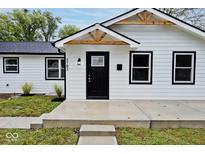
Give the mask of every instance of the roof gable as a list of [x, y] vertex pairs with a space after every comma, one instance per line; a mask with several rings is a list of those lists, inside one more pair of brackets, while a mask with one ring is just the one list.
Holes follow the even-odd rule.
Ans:
[[[108, 28], [100, 24], [95, 24], [93, 25], [92, 25], [74, 34], [59, 40], [55, 42], [54, 41], [55, 46], [59, 48], [63, 48], [64, 44], [66, 44], [78, 38], [90, 33], [94, 31], [99, 30], [107, 34], [108, 34], [114, 38], [118, 38], [117, 39], [122, 41], [128, 44], [133, 48], [137, 48], [138, 47], [140, 43], [119, 33]], [[79, 41], [79, 44], [85, 44], [83, 43]], [[109, 43], [108, 45], [110, 45]]]
[[162, 19], [164, 19], [170, 22], [170, 24], [172, 23], [180, 27], [181, 28], [185, 29], [185, 30], [193, 33], [198, 35], [203, 38], [205, 38], [205, 31], [202, 30], [194, 26], [179, 19], [161, 11], [157, 9], [153, 8], [140, 8], [138, 9], [133, 9], [125, 13], [113, 18], [106, 21], [102, 23], [101, 24], [105, 26], [109, 26], [121, 21], [122, 21], [138, 14], [144, 11], [147, 11], [157, 16]]

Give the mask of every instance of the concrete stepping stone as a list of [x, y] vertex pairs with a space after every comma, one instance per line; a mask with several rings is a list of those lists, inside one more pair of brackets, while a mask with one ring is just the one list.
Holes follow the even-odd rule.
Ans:
[[80, 136], [78, 143], [78, 145], [117, 145], [117, 141], [115, 136]]
[[80, 136], [114, 136], [116, 135], [115, 128], [113, 125], [82, 125], [80, 129]]
[[113, 125], [81, 125], [80, 132], [80, 136], [78, 141], [78, 145], [117, 145], [117, 142], [115, 128]]

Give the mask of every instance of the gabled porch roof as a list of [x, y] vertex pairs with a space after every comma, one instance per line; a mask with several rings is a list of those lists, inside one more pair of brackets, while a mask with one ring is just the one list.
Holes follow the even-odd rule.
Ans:
[[[84, 44], [103, 45], [130, 45], [131, 48], [135, 48], [139, 47], [140, 43], [126, 36], [108, 28], [98, 23], [95, 24], [90, 26], [78, 32], [66, 37], [56, 41], [57, 42], [54, 42], [55, 47], [59, 48], [63, 48], [64, 44], [76, 45], [79, 44]], [[77, 39], [82, 37], [89, 34], [92, 39], [87, 40]], [[104, 35], [108, 35], [116, 39], [104, 40], [102, 39], [106, 36]]]

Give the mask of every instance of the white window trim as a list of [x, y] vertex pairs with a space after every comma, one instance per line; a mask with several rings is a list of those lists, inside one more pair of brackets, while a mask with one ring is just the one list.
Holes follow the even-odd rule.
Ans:
[[[65, 78], [63, 77], [61, 77], [62, 69], [64, 70], [66, 68], [62, 68], [61, 65], [61, 61], [65, 59], [58, 57], [60, 58], [49, 58], [51, 57], [47, 58], [46, 56], [46, 79], [51, 80], [60, 80]], [[58, 60], [58, 68], [50, 68], [52, 67], [48, 68], [48, 61], [50, 60]], [[54, 69], [58, 70], [58, 77], [48, 77], [48, 70], [50, 69], [54, 70]]]
[[[131, 78], [131, 83], [151, 83], [151, 72], [152, 74], [151, 70], [152, 69], [151, 66], [152, 68], [151, 64], [152, 66], [151, 62], [152, 58], [151, 60], [152, 56], [151, 58], [152, 55], [151, 54], [153, 53], [149, 52], [142, 52], [136, 53], [138, 52], [134, 52], [132, 53], [131, 54], [131, 70], [130, 68], [131, 74], [130, 72]], [[136, 55], [149, 55], [149, 66], [145, 67], [134, 67], [133, 64], [133, 56]], [[147, 68], [148, 70], [148, 80], [147, 81], [145, 80], [136, 80], [138, 81], [134, 80], [133, 79], [133, 68]]]
[[[174, 55], [174, 61], [173, 76], [173, 83], [183, 83], [181, 84], [186, 83], [193, 83], [194, 81], [194, 68], [195, 70], [194, 65], [194, 64], [195, 62], [194, 63], [195, 58], [194, 60], [195, 56], [195, 53], [191, 52], [190, 53], [188, 52], [184, 53], [186, 52], [181, 53], [179, 52], [175, 52]], [[178, 55], [190, 55], [192, 56], [191, 63], [192, 63], [191, 67], [176, 67], [176, 56]], [[175, 80], [176, 76], [175, 78], [176, 73], [176, 69], [191, 69], [191, 80], [189, 81], [177, 81]]]
[[[4, 73], [19, 73], [19, 58], [17, 57], [4, 57]], [[6, 61], [9, 59], [13, 59], [17, 60], [17, 64], [6, 64]], [[6, 69], [6, 66], [16, 66], [17, 70], [15, 71], [11, 71]]]

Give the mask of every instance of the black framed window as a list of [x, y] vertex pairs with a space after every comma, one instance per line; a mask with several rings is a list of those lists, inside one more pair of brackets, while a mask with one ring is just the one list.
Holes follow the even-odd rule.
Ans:
[[50, 58], [46, 57], [46, 79], [54, 80], [58, 79], [56, 80], [64, 79], [64, 69], [65, 63], [63, 58], [56, 58], [52, 57]]
[[194, 84], [195, 82], [195, 61], [196, 53], [194, 52], [173, 52], [173, 69], [172, 73], [173, 75], [172, 80], [173, 84]]
[[140, 51], [135, 52], [131, 51], [133, 52], [130, 52], [130, 84], [151, 84], [152, 82], [152, 52], [138, 52]]
[[3, 57], [3, 72], [6, 73], [19, 73], [19, 57]]

